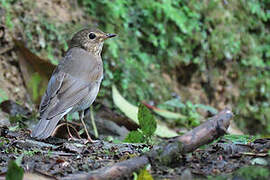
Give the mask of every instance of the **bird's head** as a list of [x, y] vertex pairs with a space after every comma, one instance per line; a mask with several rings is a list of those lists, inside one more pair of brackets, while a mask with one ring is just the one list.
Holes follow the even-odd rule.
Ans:
[[89, 52], [93, 53], [95, 55], [100, 55], [102, 50], [103, 44], [105, 40], [116, 36], [116, 34], [107, 34], [99, 30], [95, 30], [87, 28], [88, 29], [84, 29], [76, 33], [71, 40], [69, 46], [69, 48], [78, 47], [82, 48]]

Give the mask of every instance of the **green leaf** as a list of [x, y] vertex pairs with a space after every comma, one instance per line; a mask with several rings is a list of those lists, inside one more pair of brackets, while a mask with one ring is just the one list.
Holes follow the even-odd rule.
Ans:
[[210, 106], [202, 104], [196, 104], [195, 106], [196, 108], [200, 108], [206, 111], [208, 111], [212, 113], [213, 114], [217, 114], [218, 113], [217, 109], [214, 108]]
[[8, 170], [6, 174], [6, 180], [22, 180], [23, 178], [24, 171], [23, 168], [19, 167], [15, 161], [11, 160], [9, 163], [8, 168]]
[[154, 111], [154, 112], [163, 117], [169, 119], [184, 119], [187, 117], [179, 113], [172, 112], [165, 110], [156, 108], [152, 110]]
[[139, 107], [138, 113], [138, 117], [140, 128], [146, 136], [152, 136], [156, 130], [157, 126], [157, 124], [154, 118], [154, 117], [151, 112], [144, 104], [140, 104]]
[[16, 166], [21, 166], [22, 159], [24, 155], [25, 154], [21, 154], [15, 161], [15, 163], [18, 165]]
[[138, 131], [131, 131], [127, 136], [124, 141], [126, 142], [133, 143], [140, 143], [144, 142], [144, 137], [142, 133]]
[[263, 158], [255, 158], [253, 159], [249, 162], [253, 165], [256, 165], [267, 166], [268, 164], [267, 160]]
[[133, 172], [133, 180], [137, 180], [138, 178], [138, 174], [135, 172]]
[[41, 80], [42, 80], [40, 75], [38, 73], [34, 73], [30, 80], [29, 85], [32, 89], [32, 93], [33, 93], [32, 95], [34, 100], [37, 100], [39, 96], [39, 92], [40, 84]]
[[[119, 92], [115, 86], [114, 84], [112, 87], [112, 96], [114, 104], [129, 118], [135, 122], [135, 123], [139, 124], [138, 117], [138, 107], [135, 106], [128, 102]], [[178, 135], [176, 132], [166, 126], [166, 124], [159, 121], [157, 121], [157, 129], [155, 132], [155, 134], [161, 137], [174, 137]]]
[[256, 139], [252, 136], [246, 135], [240, 135], [228, 134], [230, 135], [226, 135], [223, 137], [233, 142], [234, 143], [248, 144], [249, 143], [254, 141]]
[[138, 108], [130, 103], [125, 99], [122, 96], [114, 85], [112, 87], [112, 94], [114, 103], [127, 117], [131, 119], [138, 124], [139, 124], [137, 117]]
[[153, 178], [151, 174], [145, 169], [141, 170], [140, 170], [137, 180], [153, 180]]

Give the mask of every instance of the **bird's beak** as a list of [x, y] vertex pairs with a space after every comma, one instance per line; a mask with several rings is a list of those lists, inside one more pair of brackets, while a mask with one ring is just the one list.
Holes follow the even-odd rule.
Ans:
[[111, 38], [117, 36], [116, 34], [106, 34], [106, 39]]

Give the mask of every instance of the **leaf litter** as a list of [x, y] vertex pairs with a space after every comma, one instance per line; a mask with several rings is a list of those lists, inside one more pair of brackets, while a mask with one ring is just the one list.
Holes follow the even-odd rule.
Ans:
[[[93, 170], [106, 166], [111, 165], [116, 162], [122, 161], [145, 153], [145, 149], [152, 149], [151, 145], [131, 143], [115, 143], [98, 140], [92, 144], [86, 144], [81, 140], [73, 141], [69, 141], [65, 139], [51, 138], [43, 142], [37, 141], [29, 137], [29, 132], [23, 130], [14, 132], [2, 127], [1, 129], [0, 162], [0, 174], [5, 174], [9, 163], [11, 159], [16, 159], [22, 155], [21, 166], [25, 172], [49, 176], [50, 177], [63, 177], [75, 174], [87, 173]], [[231, 173], [240, 168], [246, 166], [260, 163], [260, 166], [269, 167], [269, 150], [270, 138], [256, 140], [247, 144], [241, 143], [235, 143], [225, 138], [221, 138], [220, 140], [212, 144], [203, 147], [183, 156], [181, 163], [175, 162], [167, 167], [161, 166], [157, 164], [152, 164], [150, 171], [154, 177], [163, 178], [174, 178], [182, 175], [188, 170], [193, 177], [205, 177], [210, 175], [214, 176], [218, 175]]]

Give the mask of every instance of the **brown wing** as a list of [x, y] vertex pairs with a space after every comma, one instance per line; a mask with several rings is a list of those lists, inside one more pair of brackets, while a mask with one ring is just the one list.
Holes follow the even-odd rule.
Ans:
[[39, 108], [40, 114], [40, 121], [36, 126], [32, 133], [32, 137], [40, 139], [45, 139], [51, 135], [60, 119], [71, 110], [73, 106], [79, 103], [83, 98], [87, 96], [97, 80], [98, 76], [102, 76], [102, 68], [95, 68], [101, 64], [88, 54], [84, 54], [85, 52], [80, 50], [72, 52], [72, 49], [62, 61], [54, 72], [49, 82], [46, 92], [43, 97]]
[[[71, 110], [73, 106], [80, 102], [85, 96], [87, 96], [92, 86], [74, 78], [67, 74], [62, 72], [53, 75], [51, 79], [47, 89], [46, 93], [43, 98], [40, 107], [40, 121], [35, 128], [31, 136], [43, 139], [48, 137], [46, 136], [50, 136], [60, 119]], [[61, 77], [64, 76], [64, 78]]]

